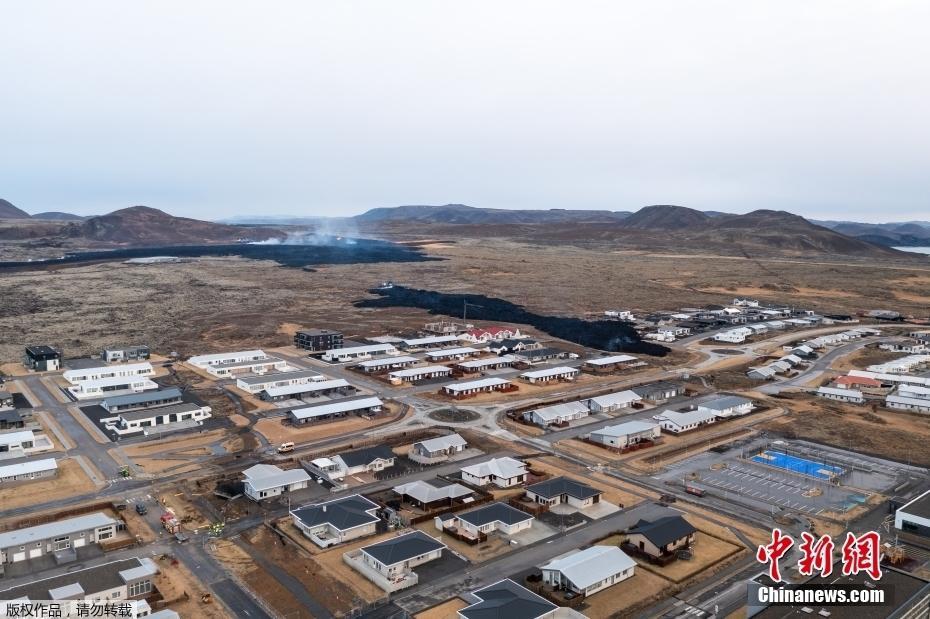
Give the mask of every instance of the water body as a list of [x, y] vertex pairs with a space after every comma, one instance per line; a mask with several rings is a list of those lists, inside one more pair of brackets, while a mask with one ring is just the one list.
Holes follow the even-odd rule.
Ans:
[[341, 239], [333, 238], [331, 242], [323, 242], [311, 244], [245, 244], [143, 247], [71, 253], [56, 259], [28, 261], [0, 262], [0, 269], [40, 269], [48, 266], [76, 264], [107, 261], [123, 261], [128, 259], [167, 256], [190, 258], [214, 256], [236, 256], [258, 260], [273, 260], [284, 266], [297, 268], [334, 264], [358, 264], [388, 262], [420, 262], [442, 259], [425, 255], [419, 248], [400, 245], [383, 241], [364, 239]]
[[930, 247], [910, 247], [908, 246], [900, 247], [901, 246], [892, 248], [902, 251], [917, 253], [926, 254], [930, 254]]
[[355, 305], [361, 308], [411, 307], [428, 310], [432, 314], [458, 316], [462, 314], [464, 303], [468, 303], [467, 314], [469, 319], [505, 322], [529, 325], [552, 336], [585, 346], [607, 351], [638, 353], [662, 357], [669, 352], [668, 348], [654, 343], [643, 341], [631, 326], [617, 321], [588, 321], [578, 318], [540, 315], [529, 311], [523, 307], [502, 299], [473, 294], [452, 294], [395, 286], [388, 289], [374, 289], [369, 291], [380, 298], [357, 301]]

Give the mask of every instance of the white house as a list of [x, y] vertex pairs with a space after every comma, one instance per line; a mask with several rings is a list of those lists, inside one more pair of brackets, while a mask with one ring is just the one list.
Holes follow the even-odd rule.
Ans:
[[313, 398], [334, 393], [345, 395], [356, 391], [355, 387], [343, 379], [331, 379], [329, 380], [317, 381], [274, 387], [269, 387], [260, 392], [260, 397], [265, 400], [275, 401], [280, 400]]
[[463, 347], [446, 348], [424, 353], [428, 362], [438, 362], [455, 360], [459, 361], [467, 358], [476, 356], [481, 354], [481, 351], [471, 347], [465, 346]]
[[20, 528], [0, 533], [0, 564], [13, 563], [32, 559], [56, 552], [98, 543], [116, 536], [119, 521], [100, 511], [28, 527]]
[[741, 327], [717, 333], [713, 337], [714, 341], [730, 343], [742, 343], [748, 338], [755, 334], [752, 329], [745, 327]]
[[258, 394], [266, 389], [280, 387], [324, 381], [326, 377], [312, 369], [286, 372], [273, 372], [262, 375], [237, 377], [237, 387], [252, 394]]
[[575, 551], [541, 566], [543, 582], [551, 586], [570, 590], [585, 596], [601, 591], [634, 575], [636, 562], [615, 546], [602, 546], [596, 545], [583, 550]]
[[39, 479], [47, 478], [56, 476], [58, 472], [57, 461], [53, 458], [48, 458], [44, 459], [37, 459], [4, 466], [0, 466], [0, 487], [12, 485], [19, 482], [33, 481]]
[[290, 410], [287, 414], [290, 421], [295, 424], [308, 424], [341, 419], [353, 415], [365, 417], [381, 415], [384, 404], [381, 399], [373, 396], [359, 396], [359, 397], [336, 400]]
[[385, 445], [379, 445], [371, 447], [343, 452], [332, 457], [331, 461], [336, 465], [339, 479], [348, 476], [380, 471], [394, 466], [396, 457], [391, 448]]
[[441, 516], [435, 518], [437, 529], [452, 528], [469, 537], [476, 538], [483, 534], [487, 535], [495, 531], [507, 536], [511, 536], [531, 528], [534, 520], [533, 516], [505, 503], [494, 502], [469, 511]]
[[588, 416], [591, 412], [583, 401], [570, 402], [552, 405], [531, 410], [524, 413], [524, 419], [540, 426], [545, 427], [552, 425], [563, 425], [575, 420], [581, 419]]
[[188, 359], [187, 363], [193, 366], [203, 370], [209, 371], [213, 369], [210, 373], [214, 375], [218, 368], [237, 366], [241, 364], [249, 364], [253, 363], [260, 364], [271, 359], [263, 350], [257, 349], [251, 350], [193, 356]]
[[543, 383], [558, 380], [574, 380], [580, 372], [577, 368], [563, 366], [555, 367], [532, 371], [527, 372], [520, 374], [520, 378], [532, 384]]
[[406, 350], [414, 350], [450, 346], [461, 342], [459, 335], [440, 335], [438, 336], [431, 336], [409, 339], [403, 339], [399, 342], [399, 346]]
[[459, 453], [465, 450], [468, 445], [466, 440], [456, 433], [416, 442], [413, 445], [409, 456], [416, 461], [427, 460], [431, 462], [448, 459], [452, 455]]
[[436, 486], [421, 480], [416, 480], [394, 487], [392, 491], [404, 500], [423, 509], [428, 510], [443, 506], [447, 506], [460, 499], [468, 501], [474, 491], [456, 482], [441, 486]]
[[380, 519], [377, 515], [379, 505], [360, 495], [357, 494], [313, 505], [306, 506], [290, 511], [294, 525], [318, 546], [324, 548], [355, 539], [375, 534], [377, 525]]
[[418, 579], [412, 568], [440, 558], [445, 545], [419, 530], [410, 532], [375, 544], [362, 547], [355, 553], [346, 553], [345, 558], [347, 563], [377, 585], [389, 593], [418, 584]]
[[204, 421], [212, 416], [212, 407], [186, 402], [177, 404], [119, 412], [114, 417], [100, 418], [106, 428], [119, 436], [123, 436], [141, 433], [148, 434], [166, 430], [173, 424], [173, 428], [179, 429], [201, 425]]
[[310, 481], [310, 476], [302, 468], [287, 470], [283, 470], [276, 466], [265, 464], [257, 464], [243, 471], [244, 481], [244, 493], [253, 500], [260, 501], [278, 496], [284, 493], [306, 488]]
[[122, 378], [132, 378], [152, 376], [154, 372], [153, 366], [148, 362], [127, 364], [112, 366], [103, 366], [71, 370], [65, 371], [62, 376], [66, 380], [73, 385], [77, 385], [82, 382], [93, 381], [117, 377]]
[[606, 394], [594, 397], [586, 401], [592, 413], [614, 412], [621, 409], [630, 407], [635, 404], [641, 402], [643, 398], [633, 390], [625, 390], [623, 391]]
[[527, 463], [510, 457], [492, 458], [485, 462], [461, 468], [462, 480], [473, 485], [484, 486], [491, 484], [503, 488], [519, 485], [525, 481], [527, 473]]
[[628, 310], [607, 310], [603, 313], [605, 317], [617, 319], [617, 320], [632, 321], [635, 319], [633, 312]]
[[515, 390], [516, 388], [511, 382], [500, 378], [489, 377], [475, 380], [457, 382], [442, 386], [443, 393], [451, 397], [458, 398], [462, 398], [484, 392], [507, 391]]
[[515, 356], [509, 354], [495, 357], [489, 357], [465, 361], [455, 364], [457, 368], [467, 373], [480, 372], [512, 366], [517, 360]]
[[325, 361], [342, 363], [357, 360], [361, 360], [370, 359], [375, 356], [386, 355], [397, 355], [400, 353], [392, 343], [380, 343], [376, 344], [330, 349], [325, 351], [321, 358]]
[[822, 398], [839, 401], [860, 404], [865, 401], [862, 392], [858, 390], [832, 387], [821, 387], [816, 392], [817, 396]]
[[618, 449], [623, 449], [644, 442], [656, 441], [661, 435], [660, 425], [643, 421], [635, 420], [616, 425], [609, 426], [592, 431], [589, 435], [589, 441]]
[[697, 405], [699, 409], [705, 409], [714, 412], [718, 417], [722, 418], [745, 415], [751, 412], [754, 406], [753, 401], [743, 397], [730, 395], [715, 398]]
[[129, 377], [120, 377], [116, 376], [82, 381], [68, 388], [69, 394], [77, 400], [83, 400], [122, 395], [158, 389], [159, 385], [150, 379], [141, 376]]
[[380, 372], [395, 369], [402, 369], [420, 362], [420, 360], [415, 357], [403, 355], [373, 359], [363, 361], [353, 366], [362, 371], [368, 373]]
[[282, 373], [291, 370], [291, 366], [285, 360], [275, 357], [267, 356], [262, 359], [244, 359], [240, 360], [232, 359], [223, 362], [210, 364], [203, 368], [208, 373], [218, 378], [232, 378], [243, 374], [256, 375], [262, 375], [273, 372]]
[[679, 434], [683, 432], [694, 430], [704, 425], [708, 425], [716, 422], [718, 417], [717, 413], [712, 410], [700, 408], [692, 411], [680, 412], [672, 410], [666, 410], [652, 418], [660, 423], [662, 430], [675, 434]]
[[497, 326], [489, 326], [469, 329], [459, 337], [465, 341], [473, 343], [479, 343], [498, 342], [507, 339], [519, 338], [524, 337], [518, 328], [514, 328]]
[[[40, 579], [34, 578], [14, 587], [0, 591], [0, 598], [7, 600], [31, 601], [33, 609], [30, 616], [56, 616], [56, 612], [47, 601], [41, 605], [45, 612], [36, 610], [44, 600], [62, 602], [59, 616], [82, 616], [83, 610], [77, 602], [94, 602], [105, 603], [115, 610], [122, 604], [134, 603], [137, 611], [130, 616], [139, 617], [145, 616], [155, 619], [175, 619], [177, 615], [165, 615], [166, 609], [147, 615], [141, 614], [150, 608], [145, 599], [155, 591], [154, 577], [159, 573], [158, 567], [153, 560], [147, 557], [131, 557], [80, 569], [73, 569], [58, 575]], [[78, 612], [67, 613], [69, 601]], [[88, 615], [94, 615], [97, 611], [90, 611]], [[97, 608], [104, 608], [102, 603]]]
[[627, 543], [637, 548], [646, 555], [655, 558], [661, 558], [693, 544], [697, 529], [680, 515], [671, 515], [649, 521], [642, 519], [627, 531]]
[[624, 368], [639, 363], [638, 358], [630, 355], [614, 355], [605, 357], [590, 359], [585, 360], [584, 365], [589, 369], [596, 371], [604, 371]]
[[885, 402], [885, 406], [893, 409], [924, 413], [930, 413], [930, 399], [910, 397], [902, 394], [899, 391], [899, 394], [890, 394], [886, 396]]
[[414, 367], [390, 372], [388, 375], [391, 382], [399, 384], [404, 383], [412, 383], [425, 380], [450, 376], [452, 372], [451, 368], [440, 365], [428, 365], [421, 367]]

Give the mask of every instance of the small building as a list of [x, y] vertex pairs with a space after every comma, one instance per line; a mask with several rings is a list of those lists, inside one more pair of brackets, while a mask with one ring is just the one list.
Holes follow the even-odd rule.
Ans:
[[698, 408], [694, 410], [682, 412], [671, 410], [666, 410], [657, 415], [653, 416], [653, 419], [659, 422], [660, 427], [665, 431], [674, 434], [678, 434], [689, 431], [695, 430], [705, 425], [713, 424], [718, 420], [718, 416], [716, 412], [711, 410]]
[[484, 372], [490, 370], [494, 370], [512, 366], [518, 360], [512, 355], [503, 355], [496, 357], [489, 357], [465, 361], [455, 364], [455, 368], [465, 373], [471, 373]]
[[661, 559], [693, 544], [696, 532], [696, 528], [680, 515], [672, 515], [652, 521], [640, 519], [627, 533], [627, 543], [635, 547], [641, 552], [655, 559]]
[[471, 593], [469, 597], [477, 601], [457, 612], [459, 619], [494, 619], [498, 618], [515, 619], [555, 619], [560, 608], [553, 603], [532, 592], [509, 579], [505, 579]]
[[900, 392], [897, 394], [890, 394], [885, 397], [885, 406], [894, 409], [922, 413], [930, 413], [930, 399], [922, 398], [910, 397]]
[[39, 372], [60, 370], [62, 363], [62, 350], [46, 345], [34, 345], [25, 347], [23, 363], [26, 368]]
[[396, 355], [400, 353], [392, 343], [379, 343], [374, 344], [346, 347], [339, 347], [326, 350], [322, 356], [322, 359], [329, 362], [340, 363], [370, 359], [376, 356], [389, 355]]
[[58, 473], [57, 461], [53, 458], [46, 459], [37, 459], [8, 465], [0, 466], [0, 487], [5, 487], [13, 485], [17, 483], [32, 481], [39, 479], [55, 477]]
[[[147, 557], [134, 557], [101, 564], [91, 567], [70, 571], [59, 575], [37, 580], [33, 580], [15, 587], [0, 591], [0, 598], [7, 600], [27, 600], [32, 602], [73, 600], [107, 602], [112, 605], [135, 601], [141, 606], [146, 605], [145, 598], [150, 597], [156, 590], [153, 578], [160, 572], [154, 561]], [[46, 603], [44, 607], [48, 610], [50, 605]]]
[[522, 350], [514, 351], [511, 353], [518, 361], [532, 365], [548, 361], [554, 359], [560, 359], [569, 357], [571, 353], [562, 349], [551, 347], [528, 347]]
[[26, 430], [26, 419], [20, 410], [16, 409], [4, 409], [0, 411], [0, 431], [19, 430]]
[[436, 486], [421, 480], [418, 480], [394, 487], [393, 490], [403, 501], [427, 511], [450, 506], [457, 502], [468, 502], [474, 494], [472, 490], [458, 483], [452, 483], [442, 486]]
[[685, 394], [685, 390], [682, 385], [665, 381], [661, 381], [634, 387], [631, 389], [645, 400], [654, 403], [661, 403]]
[[447, 347], [455, 344], [459, 344], [461, 340], [458, 335], [439, 335], [437, 336], [431, 336], [401, 340], [398, 345], [402, 350], [420, 350]]
[[522, 334], [518, 328], [514, 328], [499, 326], [483, 327], [473, 328], [466, 331], [460, 336], [462, 340], [473, 343], [482, 343], [499, 342], [508, 339], [521, 338]]
[[0, 434], [0, 455], [9, 454], [14, 454], [13, 457], [20, 457], [28, 454], [28, 452], [35, 448], [35, 438], [34, 433], [30, 430], [22, 430], [10, 432]]
[[387, 357], [362, 361], [353, 367], [367, 373], [375, 373], [390, 370], [407, 368], [421, 361], [413, 356], [400, 355], [400, 356]]
[[111, 413], [116, 413], [141, 409], [164, 406], [181, 403], [182, 399], [182, 393], [180, 389], [173, 387], [152, 391], [107, 397], [100, 403], [101, 407]]
[[726, 395], [706, 401], [698, 405], [698, 408], [713, 411], [718, 417], [723, 418], [745, 415], [753, 411], [754, 405], [753, 401], [743, 397], [730, 395]]
[[873, 378], [850, 376], [839, 376], [834, 382], [837, 387], [845, 389], [882, 389], [882, 382]]
[[253, 363], [260, 363], [266, 361], [270, 358], [263, 350], [257, 349], [251, 350], [193, 356], [188, 359], [187, 363], [200, 369], [207, 370], [211, 368], [234, 365]]
[[826, 387], [820, 387], [815, 394], [819, 397], [837, 401], [860, 404], [865, 401], [862, 392], [858, 390], [840, 388]]
[[575, 379], [581, 371], [576, 368], [561, 366], [531, 371], [520, 374], [520, 378], [531, 384], [536, 384], [545, 383], [553, 381], [571, 381]]
[[527, 463], [510, 457], [492, 458], [485, 462], [461, 468], [463, 482], [478, 486], [494, 485], [501, 488], [513, 487], [525, 482], [527, 474]]
[[347, 476], [380, 471], [394, 466], [396, 457], [391, 448], [385, 445], [376, 446], [343, 452], [332, 457], [332, 461], [336, 464], [339, 478], [343, 478]]
[[498, 343], [492, 343], [488, 349], [498, 354], [511, 353], [544, 348], [537, 340], [526, 338], [509, 338], [503, 340]]
[[279, 387], [286, 387], [296, 385], [303, 385], [328, 380], [321, 374], [312, 370], [299, 370], [295, 371], [271, 372], [260, 375], [250, 375], [237, 377], [236, 387], [252, 394], [259, 394], [263, 391]]
[[592, 431], [588, 437], [591, 442], [617, 449], [624, 449], [644, 443], [655, 443], [661, 435], [660, 425], [643, 421], [634, 420], [628, 422], [602, 428]]
[[360, 495], [356, 494], [350, 496], [299, 508], [290, 512], [295, 526], [318, 546], [324, 548], [374, 534], [377, 530], [379, 505]]
[[437, 559], [441, 558], [445, 545], [421, 531], [416, 530], [369, 546], [361, 547], [357, 553], [345, 553], [346, 562], [388, 593], [413, 586], [419, 581], [412, 568]]
[[312, 328], [299, 330], [294, 334], [294, 346], [299, 349], [315, 352], [324, 351], [342, 348], [344, 340], [343, 332], [325, 329]]
[[494, 502], [469, 511], [456, 514], [447, 514], [437, 517], [437, 526], [440, 530], [451, 528], [473, 539], [495, 532], [499, 532], [503, 535], [510, 536], [531, 528], [534, 520], [533, 516], [505, 503], [499, 502]]
[[442, 378], [450, 376], [452, 372], [451, 368], [440, 365], [429, 365], [421, 367], [416, 367], [390, 372], [388, 375], [391, 382], [396, 384], [409, 383], [414, 383], [437, 378]]
[[584, 360], [584, 368], [589, 371], [596, 372], [609, 372], [624, 369], [640, 362], [638, 358], [630, 355], [615, 355], [604, 357]]
[[150, 347], [143, 345], [134, 345], [123, 347], [110, 347], [103, 349], [101, 357], [106, 363], [146, 360], [150, 358]]
[[515, 390], [515, 386], [509, 381], [498, 378], [484, 378], [479, 380], [463, 381], [445, 385], [441, 388], [444, 394], [457, 399], [465, 398], [486, 392], [509, 391]]
[[748, 338], [753, 336], [756, 332], [752, 329], [747, 327], [739, 327], [717, 333], [713, 336], [713, 340], [718, 342], [733, 343], [744, 343]]
[[584, 401], [575, 401], [547, 406], [525, 412], [523, 416], [526, 421], [533, 423], [542, 427], [554, 426], [563, 426], [568, 424], [572, 421], [587, 417], [591, 413]]
[[413, 445], [410, 454], [410, 458], [421, 463], [433, 463], [446, 460], [452, 456], [465, 450], [468, 445], [467, 441], [458, 434], [454, 433], [452, 434], [416, 442]]
[[354, 393], [358, 390], [344, 379], [333, 379], [331, 380], [315, 381], [275, 387], [268, 387], [260, 392], [260, 399], [268, 401], [278, 401], [295, 399], [304, 400], [331, 395], [347, 396]]
[[587, 405], [592, 413], [602, 413], [615, 412], [622, 409], [630, 407], [642, 401], [642, 396], [632, 390], [625, 390], [623, 391], [606, 394], [594, 397], [586, 401]]
[[277, 466], [266, 464], [256, 464], [243, 471], [244, 481], [244, 492], [246, 496], [255, 501], [260, 501], [279, 496], [286, 492], [290, 492], [306, 488], [310, 481], [310, 477], [304, 469], [283, 470]]
[[0, 409], [8, 408], [12, 408], [15, 406], [15, 402], [13, 394], [11, 392], [4, 390], [0, 390]]
[[251, 360], [247, 359], [241, 360], [232, 359], [219, 363], [209, 365], [203, 369], [216, 378], [237, 378], [243, 375], [261, 375], [287, 372], [290, 368], [288, 362], [277, 357], [268, 356], [264, 358]]
[[567, 504], [578, 509], [583, 509], [600, 502], [602, 492], [590, 486], [567, 477], [556, 477], [526, 487], [526, 495], [529, 500], [536, 503], [549, 506], [561, 504]]
[[595, 545], [583, 550], [575, 551], [541, 566], [543, 582], [555, 588], [572, 591], [580, 595], [588, 596], [634, 576], [636, 562], [615, 546], [605, 546]]
[[384, 411], [384, 403], [379, 398], [372, 396], [359, 396], [352, 398], [348, 398], [292, 409], [287, 412], [287, 418], [294, 424], [306, 424], [337, 420], [350, 416], [369, 417], [380, 416]]
[[7, 564], [37, 558], [45, 555], [98, 543], [116, 536], [119, 522], [100, 511], [38, 525], [0, 533], [0, 563]]
[[482, 354], [482, 351], [468, 346], [460, 347], [445, 348], [426, 352], [425, 355], [428, 361], [434, 363], [448, 361], [460, 361], [468, 358], [477, 356]]

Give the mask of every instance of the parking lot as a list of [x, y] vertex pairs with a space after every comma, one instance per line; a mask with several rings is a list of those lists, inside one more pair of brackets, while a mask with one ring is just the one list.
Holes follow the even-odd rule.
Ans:
[[[921, 469], [840, 450], [807, 444], [802, 441], [769, 443], [761, 438], [728, 448], [721, 453], [707, 451], [673, 465], [657, 477], [672, 483], [692, 483], [704, 489], [711, 495], [746, 504], [755, 508], [776, 511], [790, 510], [813, 516], [826, 512], [843, 513], [863, 504], [876, 494], [888, 495], [911, 475], [921, 473]], [[762, 453], [771, 455], [760, 459]], [[771, 454], [781, 456], [772, 460]]]

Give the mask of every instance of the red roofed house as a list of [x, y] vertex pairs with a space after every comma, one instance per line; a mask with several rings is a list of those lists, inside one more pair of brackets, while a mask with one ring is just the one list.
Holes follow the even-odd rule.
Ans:
[[881, 388], [882, 384], [881, 382], [875, 379], [866, 377], [846, 376], [842, 376], [834, 380], [836, 384], [844, 388], [852, 388], [856, 387], [863, 388]]
[[519, 338], [523, 337], [518, 328], [514, 328], [497, 326], [489, 326], [491, 327], [476, 328], [470, 329], [460, 336], [460, 339], [475, 343], [487, 343], [493, 341], [500, 341], [507, 339]]

